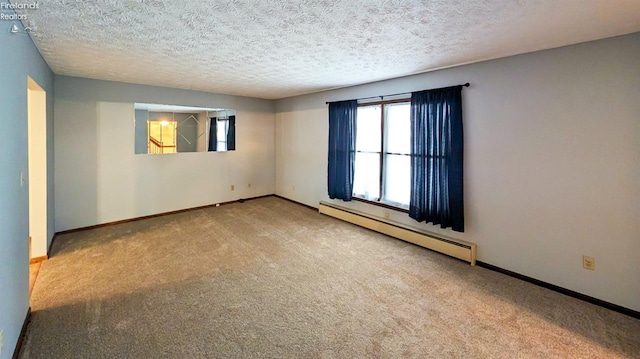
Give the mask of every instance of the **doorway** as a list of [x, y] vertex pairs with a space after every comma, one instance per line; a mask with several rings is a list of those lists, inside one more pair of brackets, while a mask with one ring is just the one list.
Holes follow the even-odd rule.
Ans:
[[27, 81], [28, 152], [28, 165], [29, 223], [30, 292], [33, 287], [41, 262], [47, 259], [47, 143], [46, 104], [46, 91], [28, 76]]

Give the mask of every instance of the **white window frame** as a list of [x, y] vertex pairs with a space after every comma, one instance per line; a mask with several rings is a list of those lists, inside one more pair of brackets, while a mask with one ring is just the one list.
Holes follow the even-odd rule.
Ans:
[[[387, 124], [386, 117], [387, 115], [386, 106], [403, 103], [410, 104], [410, 99], [398, 99], [396, 100], [381, 101], [358, 104], [358, 107], [381, 106], [380, 116], [381, 114], [381, 127], [380, 125], [381, 141], [379, 151], [374, 152], [379, 154], [380, 167], [379, 176], [379, 194], [378, 198], [372, 199], [365, 198], [364, 194], [353, 193], [353, 198], [356, 200], [380, 206], [402, 211], [407, 212], [409, 207], [409, 203], [398, 203], [390, 201], [385, 198], [385, 178], [387, 162], [384, 157], [387, 155], [403, 155], [410, 156], [410, 154], [398, 153], [392, 153], [387, 151], [387, 133], [386, 128]], [[371, 151], [358, 151], [356, 148], [355, 152], [360, 153], [364, 152], [369, 153], [375, 153]], [[406, 141], [410, 141], [409, 137]], [[409, 182], [406, 186], [410, 186]]]

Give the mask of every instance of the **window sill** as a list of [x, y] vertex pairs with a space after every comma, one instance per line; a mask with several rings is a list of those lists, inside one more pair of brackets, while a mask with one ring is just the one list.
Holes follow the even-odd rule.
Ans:
[[373, 201], [358, 197], [354, 196], [351, 198], [355, 201], [361, 202], [369, 204], [376, 206], [385, 208], [405, 213], [409, 213], [408, 209], [391, 205], [386, 203], [377, 201]]

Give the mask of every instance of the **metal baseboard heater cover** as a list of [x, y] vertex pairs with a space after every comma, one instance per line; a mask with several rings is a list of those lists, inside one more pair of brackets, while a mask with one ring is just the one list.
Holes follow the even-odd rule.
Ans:
[[474, 267], [476, 260], [477, 247], [476, 244], [456, 239], [437, 236], [415, 228], [386, 219], [364, 213], [360, 211], [351, 209], [323, 201], [319, 203], [319, 212], [384, 234], [415, 244], [468, 262]]

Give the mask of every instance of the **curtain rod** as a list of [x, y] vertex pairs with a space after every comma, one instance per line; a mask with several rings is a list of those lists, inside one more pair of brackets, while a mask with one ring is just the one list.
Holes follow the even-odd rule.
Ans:
[[[411, 94], [411, 92], [406, 92], [402, 93], [399, 93], [386, 95], [380, 96], [375, 96], [360, 98], [354, 100], [361, 100], [379, 98], [382, 100], [386, 97], [390, 97], [407, 94]], [[446, 87], [434, 89], [429, 89], [432, 90], [438, 90], [453, 87], [457, 87], [455, 86], [448, 86], [450, 87]], [[469, 87], [470, 83], [467, 82], [467, 83], [456, 86]], [[327, 101], [326, 103], [327, 105], [331, 102]], [[334, 102], [339, 102], [337, 101], [331, 101]]]

